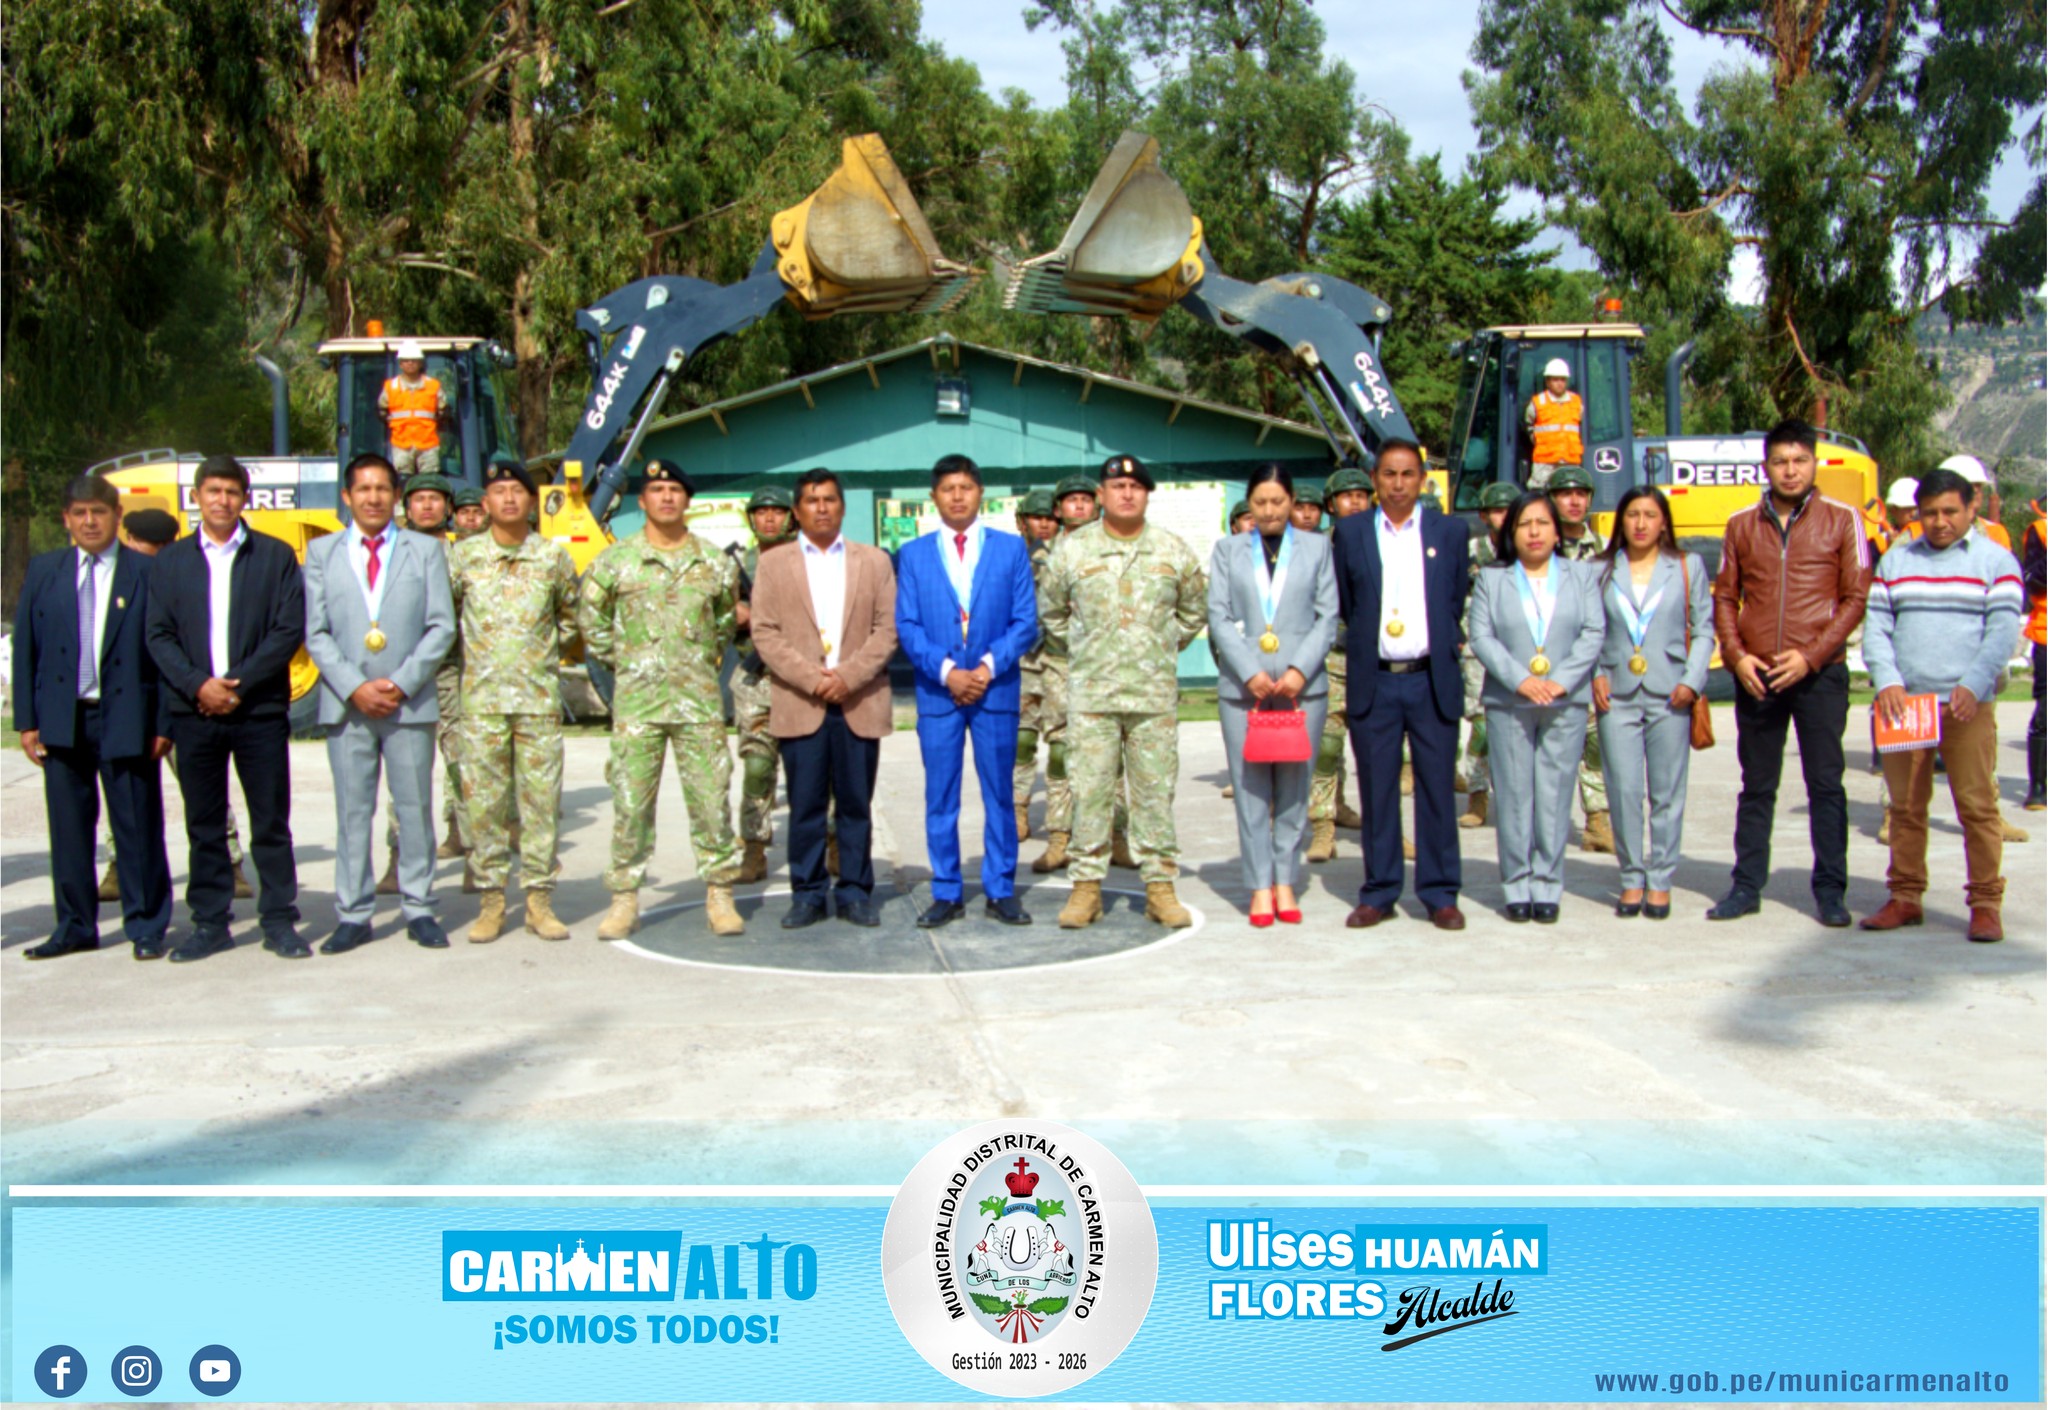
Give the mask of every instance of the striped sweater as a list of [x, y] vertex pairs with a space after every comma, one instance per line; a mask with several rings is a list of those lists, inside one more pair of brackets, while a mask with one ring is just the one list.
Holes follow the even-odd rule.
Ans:
[[1910, 693], [1947, 695], [1959, 684], [1980, 700], [1991, 699], [2015, 649], [2022, 623], [2024, 600], [2020, 567], [2013, 555], [1974, 528], [1949, 548], [1936, 552], [1922, 537], [1903, 540], [1887, 551], [1877, 566], [1868, 601], [1863, 652], [1874, 688], [1902, 686]]

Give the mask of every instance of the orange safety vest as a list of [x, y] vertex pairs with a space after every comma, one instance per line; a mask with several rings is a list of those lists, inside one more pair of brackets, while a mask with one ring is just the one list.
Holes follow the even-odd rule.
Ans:
[[[2034, 596], [2031, 603], [2031, 611], [2024, 635], [2037, 645], [2048, 645], [2048, 597]], [[2036, 518], [2027, 535], [2048, 547], [2048, 517]]]
[[1567, 392], [1561, 400], [1553, 400], [1547, 392], [1540, 392], [1533, 398], [1534, 418], [1532, 429], [1534, 462], [1538, 464], [1580, 464], [1583, 459], [1582, 425], [1584, 413], [1583, 401], [1577, 393]]
[[1992, 541], [2011, 552], [2012, 548], [2009, 533], [2001, 523], [1980, 518], [1974, 524]]
[[384, 386], [390, 442], [394, 450], [435, 450], [440, 446], [439, 424], [440, 383], [434, 378], [425, 376], [417, 388], [408, 388], [397, 378], [388, 379]]

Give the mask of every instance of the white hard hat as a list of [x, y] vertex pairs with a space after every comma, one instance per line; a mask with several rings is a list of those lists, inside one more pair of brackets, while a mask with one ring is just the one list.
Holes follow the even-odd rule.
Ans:
[[407, 340], [400, 343], [396, 351], [397, 358], [401, 361], [413, 360], [424, 361], [425, 357], [424, 351], [417, 341]]
[[1966, 454], [1958, 454], [1949, 457], [1942, 462], [1939, 468], [1953, 471], [1972, 484], [1988, 484], [1989, 477], [1982, 463], [1977, 457]]
[[1901, 477], [1893, 482], [1886, 494], [1885, 502], [1888, 507], [1899, 508], [1911, 508], [1915, 506], [1919, 480], [1913, 477]]
[[1561, 358], [1553, 358], [1546, 364], [1543, 374], [1546, 379], [1554, 377], [1562, 377], [1569, 380], [1571, 373], [1571, 369], [1567, 361]]

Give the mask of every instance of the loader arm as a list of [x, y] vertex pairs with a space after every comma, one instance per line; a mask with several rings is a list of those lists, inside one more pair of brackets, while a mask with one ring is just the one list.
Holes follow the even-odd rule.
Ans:
[[964, 298], [978, 275], [971, 268], [943, 257], [910, 189], [878, 136], [846, 138], [839, 167], [802, 203], [774, 215], [768, 239], [746, 278], [727, 286], [685, 276], [650, 276], [615, 291], [575, 314], [591, 356], [592, 388], [563, 460], [579, 466], [589, 490], [587, 512], [602, 524], [617, 503], [642, 440], [688, 361], [706, 346], [746, 329], [785, 299], [810, 320], [842, 313], [944, 312]]

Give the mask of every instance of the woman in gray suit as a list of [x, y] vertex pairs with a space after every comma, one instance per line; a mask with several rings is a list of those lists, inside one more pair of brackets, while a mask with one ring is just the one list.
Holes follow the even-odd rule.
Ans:
[[1468, 641], [1486, 673], [1483, 689], [1495, 804], [1498, 857], [1510, 922], [1556, 923], [1563, 889], [1563, 856], [1570, 828], [1571, 798], [1587, 728], [1592, 676], [1605, 635], [1597, 564], [1573, 562], [1555, 555], [1559, 535], [1556, 514], [1546, 494], [1530, 492], [1517, 499], [1497, 533], [1495, 561], [1478, 573], [1468, 612]]
[[1289, 470], [1271, 462], [1252, 472], [1247, 488], [1253, 528], [1218, 541], [1211, 556], [1208, 607], [1209, 633], [1219, 666], [1219, 710], [1234, 793], [1245, 882], [1251, 893], [1250, 922], [1259, 927], [1302, 920], [1294, 888], [1301, 860], [1314, 759], [1284, 764], [1248, 764], [1244, 758], [1249, 713], [1260, 708], [1299, 708], [1304, 714], [1307, 740], [1320, 740], [1327, 706], [1328, 680], [1323, 667], [1338, 632], [1338, 594], [1327, 537], [1292, 527], [1295, 493]]
[[[1670, 915], [1670, 889], [1680, 848], [1689, 763], [1692, 705], [1705, 688], [1714, 640], [1709, 576], [1699, 558], [1678, 549], [1667, 499], [1658, 488], [1642, 484], [1623, 494], [1601, 576], [1606, 636], [1592, 690], [1609, 787], [1622, 887], [1615, 914], [1663, 920]], [[1649, 836], [1645, 841], [1643, 808], [1649, 807]]]

